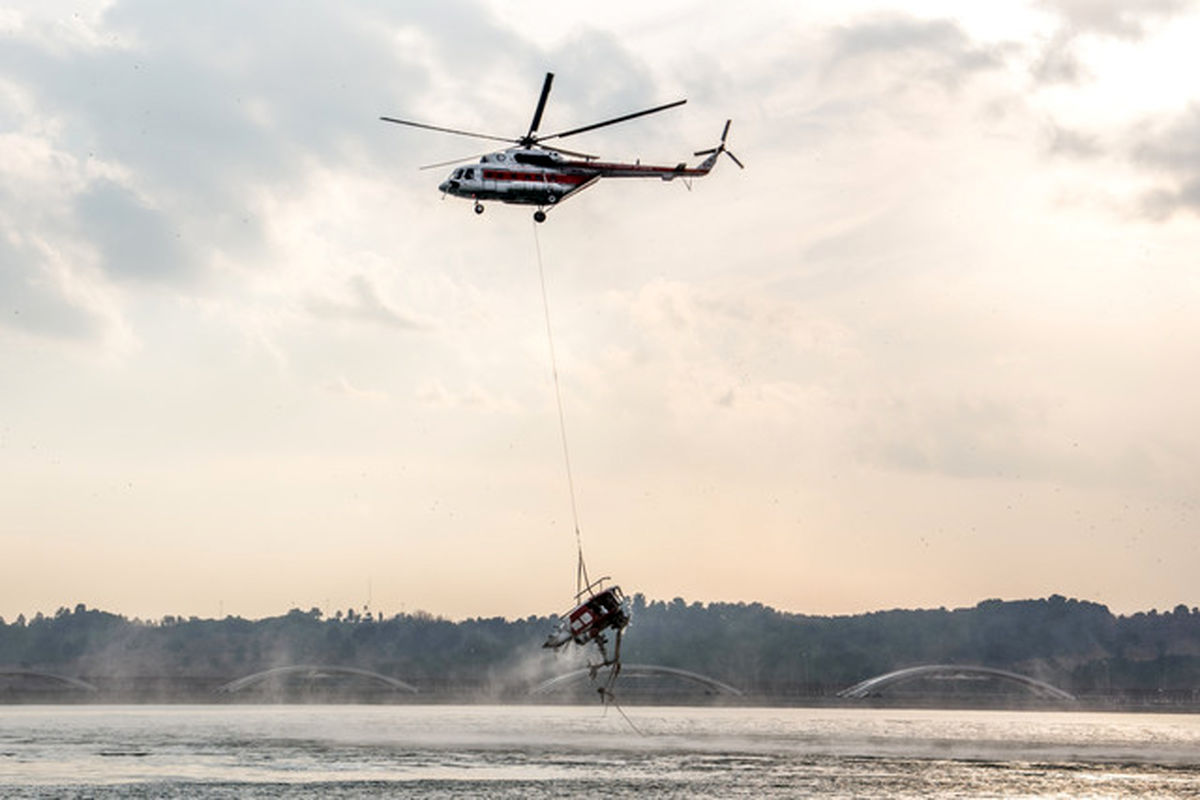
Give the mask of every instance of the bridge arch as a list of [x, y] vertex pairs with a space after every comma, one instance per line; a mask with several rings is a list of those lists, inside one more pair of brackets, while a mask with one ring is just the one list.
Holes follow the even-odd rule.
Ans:
[[874, 677], [838, 692], [838, 696], [848, 698], [864, 698], [885, 687], [915, 679], [926, 677], [987, 677], [996, 678], [1021, 685], [1039, 696], [1059, 701], [1072, 701], [1077, 700], [1073, 695], [1048, 683], [1017, 673], [990, 667], [959, 665], [924, 665], [905, 668]]
[[[724, 682], [690, 671], [670, 667], [636, 664], [624, 664], [621, 668], [621, 677], [675, 677], [701, 685], [719, 694], [735, 696], [743, 695], [742, 691]], [[542, 695], [568, 685], [591, 677], [591, 669], [581, 668], [542, 682], [529, 691], [531, 695]]]
[[398, 691], [416, 694], [419, 690], [407, 682], [373, 671], [355, 667], [315, 665], [292, 665], [268, 669], [231, 681], [219, 687], [216, 692], [232, 694], [276, 677], [292, 675], [302, 675], [312, 678], [318, 678], [333, 674], [349, 675], [366, 678], [386, 685]]
[[9, 676], [16, 677], [44, 679], [60, 683], [67, 687], [90, 692], [95, 692], [99, 690], [95, 685], [81, 679], [64, 676], [39, 670], [12, 668], [0, 668], [0, 678]]

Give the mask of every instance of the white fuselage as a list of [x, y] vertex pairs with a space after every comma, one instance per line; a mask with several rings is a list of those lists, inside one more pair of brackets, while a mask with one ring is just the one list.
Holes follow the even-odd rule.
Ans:
[[542, 150], [513, 149], [484, 155], [477, 164], [455, 169], [439, 186], [439, 190], [451, 195], [479, 200], [494, 200], [507, 203], [543, 206], [552, 205], [594, 177], [598, 171], [587, 169], [584, 163], [566, 162], [559, 154]]
[[662, 166], [567, 159], [555, 151], [519, 147], [484, 155], [477, 164], [456, 168], [438, 187], [443, 193], [479, 201], [492, 200], [513, 204], [548, 206], [586, 187], [599, 178], [620, 177], [656, 178], [671, 180], [677, 177], [697, 177], [708, 173], [716, 156], [711, 157], [695, 168], [687, 168], [685, 164]]

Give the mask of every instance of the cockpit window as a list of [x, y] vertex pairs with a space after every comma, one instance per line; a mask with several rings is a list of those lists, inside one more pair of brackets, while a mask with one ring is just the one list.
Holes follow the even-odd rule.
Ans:
[[453, 177], [454, 179], [458, 179], [462, 177], [463, 170], [461, 168], [454, 170]]
[[469, 180], [473, 180], [475, 176], [475, 171], [472, 167], [465, 170], [465, 178]]

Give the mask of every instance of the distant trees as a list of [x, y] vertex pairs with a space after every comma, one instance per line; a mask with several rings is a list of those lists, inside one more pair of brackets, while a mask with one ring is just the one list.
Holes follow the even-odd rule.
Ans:
[[[1054, 595], [1044, 599], [1013, 601], [986, 600], [971, 608], [882, 611], [851, 616], [823, 617], [784, 613], [758, 603], [709, 603], [648, 600], [641, 593], [633, 596], [633, 624], [625, 636], [625, 660], [693, 670], [755, 692], [824, 694], [877, 674], [917, 664], [954, 663], [991, 666], [1025, 673], [1070, 690], [1106, 692], [1200, 689], [1200, 611], [1181, 604], [1170, 611], [1115, 616], [1103, 605]], [[281, 616], [252, 621], [234, 617], [214, 620], [168, 615], [155, 623], [135, 620], [78, 605], [27, 621], [23, 614], [9, 624], [0, 619], [0, 666], [43, 669], [77, 675], [186, 676], [231, 679], [272, 667], [293, 664], [324, 664], [362, 667], [427, 685], [485, 685], [534, 671], [562, 669], [539, 646], [555, 619], [533, 616], [520, 620], [477, 618], [454, 622], [422, 612], [386, 617], [349, 610], [328, 616], [319, 608], [293, 609]]]

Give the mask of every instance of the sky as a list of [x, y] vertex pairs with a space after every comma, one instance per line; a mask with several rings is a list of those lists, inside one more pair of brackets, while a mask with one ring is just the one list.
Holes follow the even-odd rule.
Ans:
[[[520, 1], [205, 3], [186, 8], [141, 0], [80, 3], [15, 0], [0, 10], [0, 609], [6, 619], [79, 603], [131, 616], [266, 616], [309, 607], [510, 618], [564, 612], [575, 590], [576, 543], [538, 267], [541, 256], [581, 541], [589, 569], [651, 599], [761, 603], [807, 615], [958, 605], [1060, 594], [1105, 603], [1117, 613], [1200, 605], [1200, 313], [1200, 3], [1183, 0], [1035, 0], [1026, 3], [613, 1], [600, 10]], [[733, 153], [702, 181], [608, 180], [571, 199], [535, 229], [529, 208], [491, 203], [483, 215], [435, 188], [449, 170], [419, 166], [487, 152], [487, 143], [380, 123], [381, 114], [508, 136], [525, 133], [545, 72], [557, 74], [541, 129], [561, 130], [686, 97], [686, 106], [567, 140], [608, 159], [674, 164], [716, 144], [726, 119]]]

